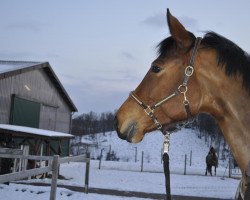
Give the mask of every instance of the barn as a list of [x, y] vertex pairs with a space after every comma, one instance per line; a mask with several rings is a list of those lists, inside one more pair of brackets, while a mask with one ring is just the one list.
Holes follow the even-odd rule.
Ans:
[[57, 154], [62, 155], [69, 155], [69, 141], [72, 137], [71, 133], [71, 124], [72, 114], [78, 110], [66, 91], [48, 62], [36, 62], [14, 61], [0, 61], [0, 147], [6, 147], [19, 148], [24, 145], [29, 146], [30, 154], [38, 155], [42, 154], [50, 155]]

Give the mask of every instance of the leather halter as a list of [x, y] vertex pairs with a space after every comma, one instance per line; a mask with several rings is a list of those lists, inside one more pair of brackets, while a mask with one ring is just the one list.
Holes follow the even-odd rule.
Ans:
[[173, 93], [156, 103], [151, 106], [145, 103], [136, 95], [134, 91], [130, 91], [130, 96], [143, 108], [145, 112], [152, 120], [156, 126], [159, 131], [160, 129], [163, 133], [164, 132], [162, 124], [158, 121], [157, 117], [154, 114], [155, 109], [157, 108], [168, 101], [174, 97], [180, 95], [178, 94], [182, 94], [184, 98], [183, 103], [185, 110], [187, 114], [187, 118], [189, 121], [192, 117], [192, 116], [188, 100], [186, 94], [188, 90], [188, 82], [194, 71], [194, 63], [198, 48], [202, 38], [198, 37], [197, 37], [195, 41], [194, 48], [193, 48], [189, 64], [185, 69], [184, 78], [183, 83], [179, 85], [175, 91]]

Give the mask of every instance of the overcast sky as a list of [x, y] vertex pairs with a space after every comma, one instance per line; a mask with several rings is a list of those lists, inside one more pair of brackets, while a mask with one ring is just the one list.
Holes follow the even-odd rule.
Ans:
[[97, 113], [116, 110], [128, 96], [130, 90], [134, 90], [146, 73], [156, 55], [156, 46], [163, 39], [169, 36], [169, 31], [166, 22], [166, 9], [169, 8], [172, 14], [178, 18], [188, 30], [192, 31], [197, 36], [202, 36], [205, 31], [212, 30], [226, 37], [236, 43], [246, 51], [250, 53], [250, 1], [242, 0], [165, 0], [57, 0], [1, 0], [0, 23], [1, 30], [0, 39], [0, 60], [48, 61], [71, 97], [79, 111], [78, 115], [93, 110]]

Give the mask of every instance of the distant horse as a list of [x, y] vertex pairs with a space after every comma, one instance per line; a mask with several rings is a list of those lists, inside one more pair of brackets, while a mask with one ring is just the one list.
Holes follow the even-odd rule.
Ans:
[[215, 177], [216, 175], [216, 169], [218, 166], [218, 158], [215, 151], [210, 150], [210, 151], [206, 157], [206, 170], [205, 175], [207, 175], [207, 172], [210, 173], [211, 177], [212, 175], [212, 168], [214, 165]]
[[158, 46], [158, 57], [153, 61], [149, 70], [144, 78], [137, 88], [132, 92], [116, 113], [115, 124], [119, 138], [135, 143], [141, 141], [146, 133], [158, 129], [162, 130], [170, 128], [174, 124], [203, 112], [210, 114], [216, 119], [231, 150], [243, 174], [240, 191], [242, 197], [246, 190], [245, 184], [247, 180], [246, 171], [248, 162], [250, 161], [250, 88], [250, 56], [235, 44], [229, 40], [213, 32], [206, 33], [203, 38], [196, 38], [194, 34], [186, 30], [182, 24], [168, 10], [167, 15], [168, 24], [171, 36], [163, 40]]

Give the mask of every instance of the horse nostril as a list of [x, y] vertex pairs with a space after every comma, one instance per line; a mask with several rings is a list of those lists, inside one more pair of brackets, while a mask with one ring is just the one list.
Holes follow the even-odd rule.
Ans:
[[114, 122], [114, 127], [118, 135], [121, 139], [126, 139], [126, 136], [121, 134], [120, 130], [119, 129], [119, 122], [117, 117], [115, 115]]

